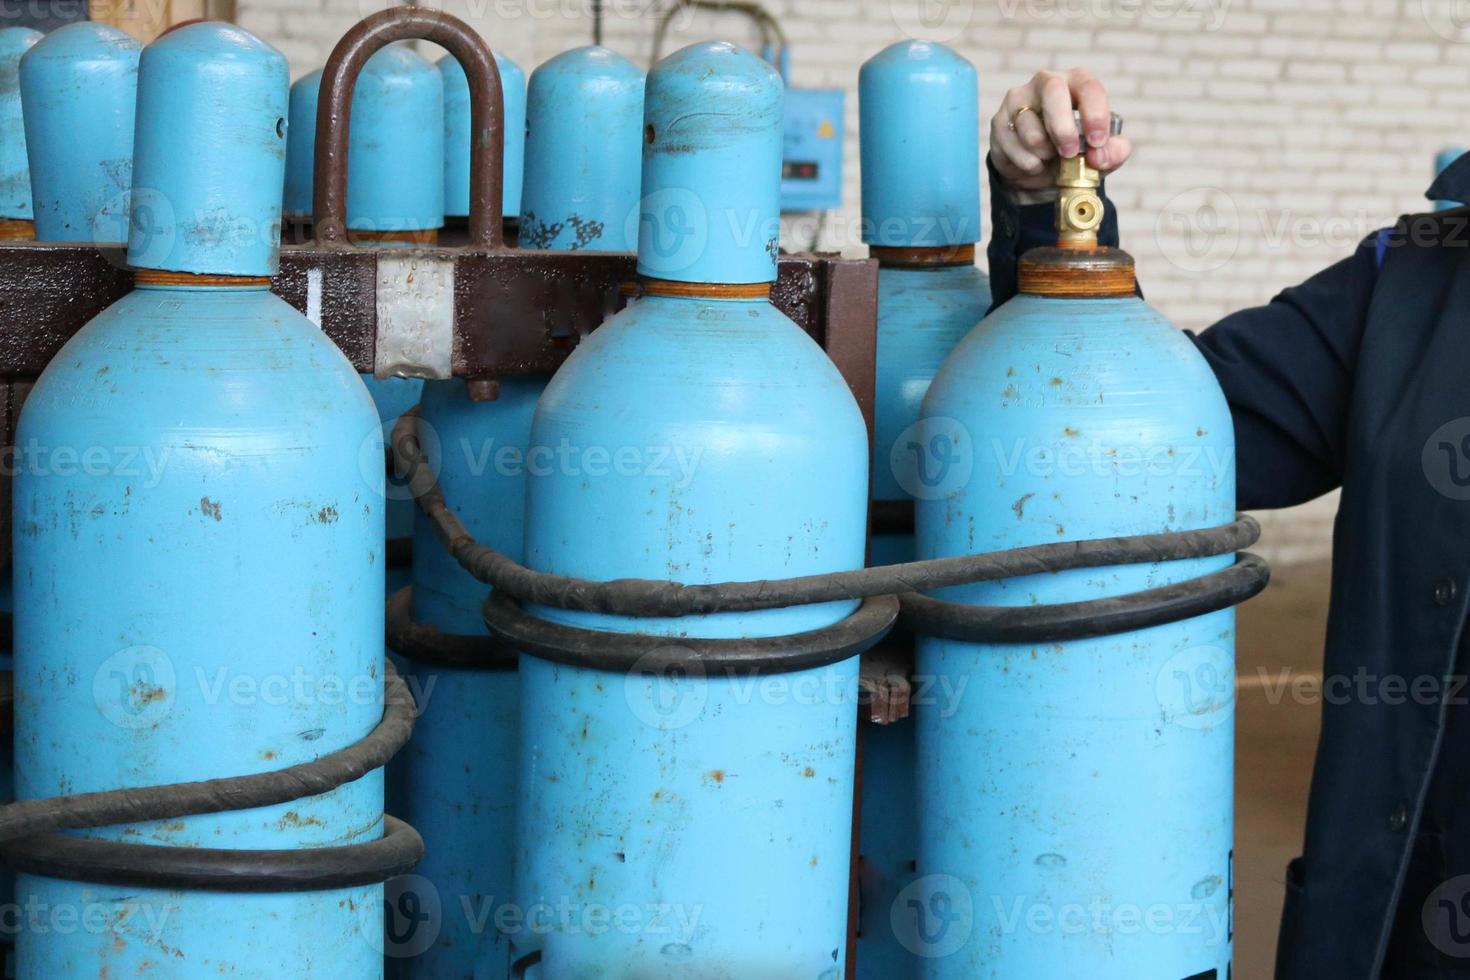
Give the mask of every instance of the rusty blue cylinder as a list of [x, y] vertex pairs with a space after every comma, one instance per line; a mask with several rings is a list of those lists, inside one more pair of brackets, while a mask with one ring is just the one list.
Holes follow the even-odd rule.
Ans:
[[[980, 236], [979, 144], [976, 71], [968, 61], [943, 45], [911, 40], [889, 46], [865, 63], [859, 73], [860, 145], [863, 162], [863, 235], [880, 264], [879, 277], [872, 496], [881, 512], [870, 549], [870, 562], [879, 565], [914, 560], [913, 532], [893, 527], [881, 515], [926, 494], [928, 474], [919, 465], [917, 431], [922, 401], [936, 372], [961, 338], [983, 318], [990, 304], [989, 281], [974, 264], [973, 244]], [[865, 980], [900, 980], [916, 975], [915, 953], [893, 926], [893, 909], [910, 880], [918, 846], [912, 769], [915, 763], [913, 719], [902, 719], [888, 726], [871, 725], [864, 732], [861, 905], [858, 975]]]
[[[215, 24], [178, 30], [150, 46], [153, 74], [145, 80], [140, 62], [138, 106], [148, 105], [154, 116], [148, 123], [148, 139], [135, 138], [128, 249], [130, 266], [199, 274], [271, 276], [278, 266], [281, 201], [278, 177], [282, 165], [287, 119], [284, 99], [276, 106], [274, 88], [258, 74], [278, 53], [247, 32]], [[237, 83], [259, 100], [246, 119], [253, 128], [242, 131], [242, 123], [203, 96]], [[171, 139], [154, 130], [167, 118], [175, 136]], [[264, 109], [279, 110], [267, 120]], [[235, 178], [222, 182], [223, 173]]]
[[933, 247], [977, 242], [980, 237], [978, 98], [976, 72], [972, 64], [942, 44], [925, 41], [909, 41], [892, 44], [864, 63], [859, 74], [862, 194], [864, 214], [863, 240], [870, 245], [898, 247]]
[[[774, 281], [779, 249], [779, 190], [781, 167], [765, 168], [763, 161], [780, 158], [782, 150], [781, 98], [773, 106], [752, 74], [741, 70], [727, 78], [717, 74], [720, 62], [735, 58], [733, 46], [729, 48], [684, 49], [660, 63], [660, 84], [646, 86], [643, 197], [639, 218], [638, 273], [644, 277], [691, 283], [756, 283]], [[711, 121], [710, 113], [728, 113], [728, 117]], [[771, 73], [775, 85], [781, 85], [779, 75]]]
[[[456, 59], [447, 55], [437, 63], [443, 80], [444, 158], [443, 166], [445, 215], [465, 218], [469, 213], [471, 138], [470, 96], [467, 77]], [[498, 52], [493, 52], [499, 72], [503, 96], [504, 142], [502, 203], [504, 218], [514, 218], [520, 214], [523, 182], [526, 117], [526, 80], [524, 72], [515, 62]]]
[[[19, 64], [23, 56], [43, 37], [39, 32], [26, 28], [8, 28], [0, 31], [0, 134], [4, 135], [0, 142], [0, 241], [31, 239], [34, 235], [32, 201], [19, 81]], [[14, 799], [12, 745], [8, 739], [0, 748], [0, 801], [9, 802]], [[8, 569], [0, 577], [0, 607], [7, 613], [13, 609], [11, 590], [11, 573]], [[9, 905], [13, 898], [13, 871], [0, 868], [0, 900]], [[9, 642], [0, 647], [0, 671], [10, 671], [14, 665]], [[4, 968], [6, 977], [13, 975], [8, 956]]]
[[[138, 270], [138, 286], [76, 333], [36, 382], [17, 436], [33, 455], [15, 481], [17, 791], [20, 799], [264, 772], [313, 760], [363, 739], [382, 716], [383, 487], [357, 465], [359, 443], [378, 426], [371, 400], [347, 360], [316, 326], [268, 290], [278, 250], [278, 226], [289, 74], [283, 55], [239, 28], [212, 21], [181, 28], [146, 46], [140, 62], [130, 263]], [[26, 980], [76, 976], [371, 978], [381, 976], [381, 885], [258, 894], [89, 884], [82, 868], [73, 880], [22, 874], [16, 901], [77, 914], [75, 930], [26, 921], [18, 938], [18, 976]], [[329, 793], [274, 806], [76, 833], [142, 845], [284, 849], [351, 844], [382, 834], [382, 773], [374, 772]], [[145, 187], [181, 217], [140, 229], [138, 196]]]
[[289, 92], [288, 128], [286, 162], [283, 190], [283, 211], [288, 216], [299, 219], [309, 219], [313, 212], [315, 130], [322, 70], [316, 69], [300, 78], [291, 85]]
[[[515, 755], [519, 736], [519, 679], [514, 669], [457, 669], [405, 661], [412, 685], [424, 693], [421, 713], [404, 759], [404, 816], [426, 836], [426, 854], [407, 889], [433, 898], [418, 905], [442, 910], [409, 933], [410, 916], [402, 914], [404, 974], [412, 978], [499, 980], [507, 975], [515, 817], [516, 770], [499, 762]], [[638, 204], [639, 167], [605, 166], [615, 140], [632, 145], [635, 161], [641, 157], [642, 73], [618, 56], [599, 48], [584, 48], [553, 59], [532, 74], [530, 128], [544, 138], [528, 140], [521, 247], [620, 249], [625, 217]], [[546, 377], [501, 378], [496, 399], [473, 402], [461, 380], [426, 382], [421, 403], [420, 438], [447, 499], [477, 539], [518, 560], [522, 556], [526, 471], [533, 413]], [[485, 630], [480, 608], [487, 590], [444, 549], [424, 514], [415, 514], [412, 618], [448, 634], [481, 635]], [[586, 216], [581, 239], [527, 235], [532, 208]], [[630, 117], [626, 104], [636, 93], [638, 111]]]
[[[956, 344], [984, 317], [990, 303], [989, 278], [969, 261], [956, 265], [909, 267], [880, 265], [873, 467], [873, 500], [896, 502], [910, 501], [930, 493], [933, 474], [923, 467], [925, 452], [918, 444], [917, 424], [921, 416], [921, 405], [932, 379]], [[914, 549], [912, 533], [882, 532], [873, 534], [871, 562], [876, 565], [913, 560]]]
[[[518, 957], [540, 954], [528, 977], [633, 976], [839, 978], [845, 968], [855, 749], [857, 657], [797, 672], [757, 677], [559, 664], [523, 653], [516, 894], [523, 917], [513, 943]], [[709, 583], [859, 568], [864, 557], [867, 457], [864, 421], [843, 378], [818, 346], [756, 291], [670, 289], [651, 290], [584, 340], [548, 385], [533, 420], [526, 517], [526, 564], [541, 571], [604, 580], [630, 577]], [[654, 134], [643, 149], [643, 224], [669, 229], [698, 214], [761, 219], [778, 211], [782, 86], [769, 64], [727, 43], [685, 47], [649, 74], [644, 123]], [[691, 638], [778, 637], [831, 625], [853, 612], [854, 602], [671, 618], [636, 618], [534, 607], [545, 620], [593, 630], [667, 635], [672, 649]], [[705, 282], [771, 282], [776, 266], [763, 234], [741, 239], [710, 229], [703, 251], [670, 270], [649, 234], [640, 240], [640, 265]]]
[[[443, 121], [443, 81], [433, 65], [404, 44], [392, 44], [377, 51], [364, 66], [353, 93], [348, 163], [347, 226], [350, 238], [360, 241], [365, 232], [385, 246], [407, 244], [444, 225], [444, 189], [437, 176], [444, 166]], [[315, 130], [321, 75], [320, 69], [298, 80], [291, 88], [291, 128], [288, 144], [284, 207], [287, 213], [310, 215], [312, 208]], [[379, 410], [385, 442], [398, 418], [417, 403], [424, 383], [419, 378], [378, 378], [366, 373], [363, 378]], [[403, 496], [388, 500], [387, 526], [389, 539], [408, 539], [413, 533], [413, 502]], [[389, 569], [391, 589], [406, 584], [407, 571]]]
[[[510, 938], [502, 931], [511, 897], [516, 775], [514, 760], [519, 733], [519, 680], [513, 665], [487, 665], [487, 669], [462, 669], [399, 659], [419, 699], [420, 715], [403, 759], [402, 815], [425, 836], [425, 856], [403, 887], [414, 899], [391, 910], [389, 920], [398, 933], [390, 953], [402, 960], [401, 976], [426, 980], [502, 980], [508, 975]], [[516, 559], [523, 553], [524, 457], [536, 402], [545, 384], [545, 378], [503, 378], [494, 401], [472, 401], [462, 380], [426, 383], [421, 403], [420, 440], [448, 501], [476, 539]], [[485, 635], [481, 607], [487, 588], [463, 569], [437, 538], [427, 517], [416, 515], [412, 572], [412, 619], [452, 635]], [[414, 917], [414, 908], [440, 910], [431, 918]]]
[[87, 21], [63, 26], [45, 37], [21, 60], [20, 83], [30, 167], [36, 239], [45, 241], [120, 242], [127, 238], [129, 197], [131, 188], [135, 108], [140, 44], [128, 34], [108, 25]]
[[[1466, 152], [1463, 147], [1451, 146], [1443, 149], [1436, 155], [1434, 163], [1434, 173], [1437, 175], [1460, 158]], [[1446, 210], [1462, 206], [1462, 202], [1440, 200], [1435, 202], [1435, 210]]]
[[916, 975], [916, 958], [892, 923], [896, 907], [900, 916], [904, 915], [900, 897], [916, 876], [918, 837], [914, 770], [917, 759], [913, 718], [908, 717], [889, 724], [864, 723], [861, 748], [863, 776], [859, 815], [860, 841], [857, 976], [874, 980], [902, 980]]
[[[443, 82], [432, 64], [404, 44], [391, 44], [371, 55], [358, 77], [352, 101], [347, 207], [348, 231], [363, 233], [417, 232], [443, 227], [445, 201], [442, 184], [430, 177], [443, 169], [444, 145], [438, 134], [443, 128]], [[312, 207], [315, 135], [321, 69], [300, 78], [291, 88], [291, 131], [288, 141], [284, 211], [294, 215], [311, 215]]]
[[[19, 63], [23, 55], [42, 38], [43, 34], [30, 28], [14, 27], [0, 30], [0, 132], [5, 136], [0, 142], [0, 221], [31, 221], [33, 216], [31, 190], [19, 82]], [[5, 237], [18, 237], [11, 233]]]
[[[1230, 975], [1235, 614], [1227, 611], [1113, 636], [1057, 642], [975, 643], [921, 636], [916, 671], [943, 695], [944, 709], [918, 711], [919, 874], [903, 895], [901, 922], [925, 978], [1084, 976], [1109, 980]], [[966, 336], [941, 368], [924, 400], [918, 438], [932, 482], [917, 502], [917, 552], [921, 560], [1062, 541], [1209, 528], [1234, 519], [1234, 432], [1228, 407], [1208, 365], [1187, 338], [1138, 297], [1062, 298], [1027, 285], [1023, 268], [1022, 292]], [[1193, 579], [1231, 564], [1226, 557], [1068, 571], [943, 589], [936, 596], [960, 603], [1018, 606], [1097, 599]]]
[[585, 249], [631, 251], [637, 247], [637, 222], [643, 135], [644, 72], [619, 54], [594, 44], [561, 53], [537, 68], [531, 75], [526, 109], [525, 174], [519, 242], [522, 247], [566, 250]]

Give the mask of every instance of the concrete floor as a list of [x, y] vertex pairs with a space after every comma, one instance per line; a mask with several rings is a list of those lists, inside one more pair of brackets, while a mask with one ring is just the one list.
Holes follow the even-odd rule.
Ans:
[[1320, 674], [1330, 571], [1325, 562], [1275, 568], [1269, 589], [1239, 610], [1237, 656], [1237, 787], [1235, 873], [1235, 977], [1245, 980], [1264, 980], [1272, 975], [1286, 863], [1300, 851], [1312, 762], [1319, 731], [1319, 705], [1294, 703], [1284, 682], [1294, 674]]

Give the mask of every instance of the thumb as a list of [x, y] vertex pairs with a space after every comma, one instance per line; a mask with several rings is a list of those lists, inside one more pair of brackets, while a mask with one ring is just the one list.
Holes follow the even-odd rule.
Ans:
[[1118, 169], [1128, 160], [1132, 152], [1132, 145], [1127, 136], [1112, 136], [1102, 146], [1088, 149], [1086, 156], [1089, 165], [1106, 175]]

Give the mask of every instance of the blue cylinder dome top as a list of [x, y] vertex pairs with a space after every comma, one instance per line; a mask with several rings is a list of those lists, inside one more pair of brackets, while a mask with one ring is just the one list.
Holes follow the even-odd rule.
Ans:
[[[445, 56], [436, 64], [443, 80], [444, 104], [444, 199], [446, 215], [461, 217], [469, 214], [470, 160], [470, 109], [468, 81], [463, 69], [453, 56]], [[503, 214], [506, 218], [518, 216], [521, 210], [525, 146], [526, 114], [526, 78], [522, 69], [513, 61], [497, 52], [492, 52], [500, 74], [504, 111]]]
[[977, 75], [972, 63], [942, 44], [924, 41], [905, 41], [888, 46], [862, 65], [859, 75], [861, 183], [864, 243], [886, 247], [941, 247], [975, 243], [981, 238], [979, 130]]
[[0, 131], [5, 135], [0, 141], [0, 219], [30, 220], [33, 216], [31, 190], [18, 79], [20, 58], [44, 36], [36, 30], [16, 27], [0, 30]]
[[686, 47], [665, 58], [649, 73], [645, 94], [642, 200], [638, 220], [638, 274], [682, 282], [739, 284], [775, 281], [779, 244], [779, 215], [784, 87], [779, 75], [768, 62], [728, 42], [703, 42]]
[[519, 243], [522, 248], [632, 250], [637, 246], [636, 227], [627, 219], [637, 211], [641, 180], [645, 73], [628, 59], [602, 46], [590, 45], [566, 51], [545, 62], [532, 73], [527, 96], [524, 187]]
[[[288, 216], [309, 218], [313, 212], [314, 162], [315, 130], [322, 70], [316, 69], [300, 78], [290, 86], [289, 95], [288, 128], [283, 208]], [[358, 121], [354, 112], [353, 122]]]
[[128, 262], [135, 267], [200, 274], [267, 276], [275, 274], [279, 259], [281, 194], [285, 153], [288, 69], [284, 55], [248, 32], [223, 22], [196, 23], [165, 34], [142, 50], [139, 73]]
[[347, 198], [347, 229], [367, 232], [430, 229], [442, 227], [445, 212], [442, 182], [434, 178], [443, 168], [443, 82], [431, 63], [404, 44], [393, 44], [379, 50], [369, 59], [359, 76], [353, 98]]
[[[443, 82], [432, 64], [404, 44], [390, 44], [371, 56], [359, 74], [352, 101], [347, 198], [347, 228], [352, 231], [413, 231], [442, 228], [445, 211], [442, 183], [434, 178], [443, 168]], [[291, 132], [288, 141], [284, 207], [289, 215], [311, 215], [313, 207], [315, 131], [322, 72], [317, 70], [299, 79], [290, 89]]]
[[142, 45], [127, 33], [106, 24], [88, 21], [66, 25], [44, 37], [21, 61], [20, 80], [37, 240], [114, 242], [126, 239], [128, 223], [127, 205], [131, 182], [138, 67]]
[[[1434, 163], [1434, 172], [1436, 176], [1460, 158], [1466, 151], [1463, 147], [1457, 146], [1444, 147], [1436, 156]], [[1462, 202], [1439, 200], [1435, 202], [1435, 210], [1446, 210], [1462, 206]]]

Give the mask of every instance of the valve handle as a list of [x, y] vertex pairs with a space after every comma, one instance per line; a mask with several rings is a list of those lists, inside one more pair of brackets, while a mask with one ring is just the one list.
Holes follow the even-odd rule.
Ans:
[[503, 246], [502, 205], [504, 138], [503, 92], [499, 72], [488, 44], [467, 23], [441, 10], [418, 6], [393, 6], [366, 17], [347, 32], [335, 46], [323, 70], [316, 126], [313, 205], [315, 241], [330, 247], [348, 247], [346, 213], [351, 100], [359, 74], [371, 55], [394, 41], [418, 39], [430, 41], [446, 49], [462, 66], [469, 82], [472, 135], [470, 170], [471, 178], [468, 235], [471, 246], [494, 249]]
[[[1112, 112], [1110, 122], [1110, 135], [1116, 136], [1121, 135], [1123, 128], [1123, 118], [1118, 112]], [[1074, 118], [1078, 131], [1081, 132], [1082, 128], [1082, 120], [1080, 110], [1074, 109]]]

